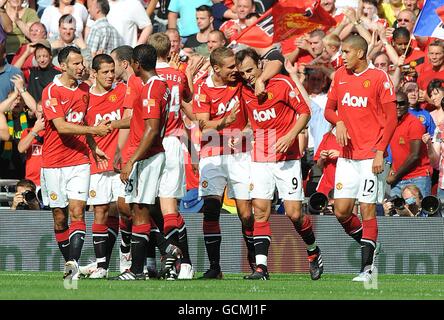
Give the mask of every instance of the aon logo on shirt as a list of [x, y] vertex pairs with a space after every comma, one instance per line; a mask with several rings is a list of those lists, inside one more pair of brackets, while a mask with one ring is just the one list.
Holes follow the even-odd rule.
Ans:
[[218, 110], [216, 114], [216, 116], [218, 116], [230, 111], [234, 107], [237, 102], [239, 102], [239, 98], [236, 96], [230, 100], [226, 105], [222, 103], [221, 102], [218, 106]]
[[363, 97], [351, 96], [350, 93], [347, 92], [344, 96], [342, 100], [342, 105], [346, 105], [352, 107], [367, 107], [368, 97]]
[[111, 113], [107, 113], [103, 115], [99, 114], [96, 114], [94, 126], [97, 126], [101, 121], [114, 120], [119, 120], [121, 119], [120, 110], [115, 110], [117, 111], [112, 111]]
[[83, 112], [70, 111], [67, 115], [66, 117], [66, 121], [72, 123], [81, 123], [83, 122], [84, 114]]
[[276, 118], [276, 113], [274, 108], [270, 108], [272, 109], [269, 109], [261, 111], [253, 110], [253, 116], [255, 121], [257, 122], [261, 122], [268, 121], [268, 120]]

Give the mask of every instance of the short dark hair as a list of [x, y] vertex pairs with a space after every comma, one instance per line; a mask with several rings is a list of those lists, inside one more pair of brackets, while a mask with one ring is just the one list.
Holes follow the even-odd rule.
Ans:
[[378, 8], [378, 1], [376, 0], [362, 0], [363, 3], [368, 3], [372, 5], [377, 8]]
[[72, 24], [76, 25], [76, 19], [70, 14], [64, 14], [66, 15], [62, 15], [59, 19], [59, 28], [63, 23], [67, 23], [69, 24], [74, 23]]
[[109, 13], [110, 9], [110, 8], [108, 0], [96, 0], [98, 5], [98, 7], [101, 13], [105, 15], [105, 16]]
[[36, 193], [36, 187], [35, 183], [31, 180], [27, 179], [23, 179], [19, 181], [18, 181], [15, 188], [20, 187], [30, 188], [32, 192]]
[[35, 48], [34, 56], [36, 54], [37, 50], [44, 49], [47, 51], [50, 56], [52, 56], [52, 50], [49, 48], [41, 44], [38, 43], [34, 46]]
[[430, 97], [433, 91], [433, 90], [438, 89], [436, 90], [444, 91], [444, 86], [443, 88], [444, 82], [444, 80], [438, 79], [434, 79], [430, 81], [427, 87], [427, 93], [429, 97]]
[[209, 16], [212, 16], [212, 12], [211, 7], [210, 7], [206, 5], [202, 5], [196, 8], [196, 12], [201, 12], [205, 11], [208, 12]]
[[255, 63], [257, 67], [259, 65], [260, 57], [255, 50], [254, 50], [250, 48], [247, 48], [237, 52], [235, 55], [236, 64], [240, 64], [248, 57], [252, 59]]
[[72, 52], [82, 55], [80, 49], [74, 46], [68, 46], [63, 48], [62, 48], [58, 54], [58, 60], [59, 64], [61, 64], [67, 62], [69, 54]]
[[357, 34], [351, 34], [353, 35], [349, 35], [346, 39], [344, 39], [343, 43], [350, 44], [353, 48], [358, 49], [362, 49], [364, 52], [364, 57], [368, 56], [367, 55], [368, 48], [368, 44], [366, 40], [361, 36]]
[[140, 44], [134, 48], [132, 58], [134, 61], [139, 63], [142, 68], [146, 71], [149, 71], [155, 69], [157, 58], [157, 54], [156, 50], [152, 45], [146, 44]]
[[122, 45], [112, 50], [111, 53], [115, 53], [117, 60], [122, 61], [126, 61], [131, 62], [132, 57], [133, 53], [133, 49], [131, 46], [127, 45]]
[[233, 50], [225, 47], [221, 47], [212, 51], [212, 53], [210, 55], [210, 63], [213, 68], [216, 65], [221, 66], [223, 62], [224, 59], [230, 57], [234, 56], [234, 54]]
[[114, 64], [114, 60], [113, 59], [110, 55], [106, 54], [99, 54], [95, 56], [92, 61], [92, 70], [93, 68], [96, 72], [100, 70], [100, 67], [102, 63], [110, 63]]
[[393, 33], [393, 40], [402, 37], [406, 37], [404, 38], [410, 39], [410, 33], [408, 29], [404, 27], [399, 27], [395, 29]]
[[[55, 7], [59, 7], [60, 5], [60, 0], [54, 0], [54, 5]], [[70, 5], [74, 5], [76, 1], [77, 0], [71, 0]]]

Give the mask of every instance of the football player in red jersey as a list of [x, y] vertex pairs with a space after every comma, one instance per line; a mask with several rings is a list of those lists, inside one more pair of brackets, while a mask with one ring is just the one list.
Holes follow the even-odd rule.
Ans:
[[[376, 202], [381, 202], [384, 194], [384, 154], [393, 134], [397, 124], [397, 119], [394, 87], [387, 73], [367, 63], [367, 42], [361, 36], [352, 35], [344, 40], [342, 47], [344, 66], [337, 70], [330, 88], [325, 113], [326, 119], [336, 127], [336, 137], [341, 148], [335, 176], [335, 214], [347, 234], [354, 238], [361, 246], [362, 259], [360, 274], [352, 281], [371, 281], [378, 231], [376, 216]], [[356, 199], [359, 201], [362, 218], [362, 224], [358, 217], [352, 212]]]
[[[91, 172], [88, 205], [93, 205], [94, 215], [94, 221], [92, 226], [93, 242], [96, 257], [96, 261], [92, 266], [80, 267], [80, 272], [92, 279], [107, 278], [109, 261], [117, 236], [119, 223], [116, 202], [122, 183], [118, 174], [113, 171], [113, 160], [117, 146], [118, 130], [113, 130], [109, 135], [96, 139], [97, 144], [106, 154], [110, 160], [107, 167], [100, 168], [91, 161]], [[90, 96], [88, 110], [85, 119], [87, 124], [94, 126], [104, 120], [120, 120], [123, 113], [123, 101], [127, 87], [123, 82], [115, 83], [115, 64], [113, 58], [106, 54], [100, 54], [95, 56], [92, 62], [92, 68], [96, 83], [90, 89]]]
[[[210, 269], [202, 275], [204, 279], [219, 279], [223, 277], [220, 266], [220, 254], [221, 236], [219, 223], [222, 197], [226, 186], [229, 192], [228, 196], [235, 199], [238, 213], [242, 223], [242, 230], [247, 246], [250, 265], [254, 264], [253, 221], [249, 191], [250, 159], [251, 142], [242, 133], [247, 124], [247, 118], [243, 111], [241, 96], [242, 84], [238, 79], [233, 50], [224, 47], [214, 49], [210, 56], [210, 62], [213, 68], [214, 72], [196, 85], [194, 90], [193, 109], [202, 131], [199, 170], [200, 181], [199, 186], [199, 196], [203, 196], [204, 202], [202, 210], [204, 216], [203, 221], [203, 230], [206, 249], [210, 264]], [[243, 136], [241, 148], [234, 150], [229, 147], [229, 141], [234, 136]]]
[[[127, 152], [129, 156], [120, 173], [121, 180], [126, 184], [125, 191], [125, 200], [130, 206], [133, 216], [133, 222], [131, 240], [131, 250], [132, 258], [131, 267], [118, 276], [110, 279], [115, 280], [145, 280], [146, 276], [143, 271], [151, 228], [149, 205], [153, 205], [158, 194], [161, 175], [165, 162], [165, 155], [162, 143], [169, 114], [170, 92], [166, 82], [156, 75], [155, 67], [157, 58], [156, 51], [151, 45], [142, 44], [133, 49], [132, 66], [135, 73], [142, 81], [142, 86], [135, 104], [130, 122], [129, 146]], [[169, 245], [166, 249], [166, 261], [172, 260], [171, 266], [181, 255], [180, 249], [173, 245]]]
[[[81, 81], [84, 69], [82, 56], [79, 49], [70, 45], [60, 51], [58, 58], [62, 73], [58, 76], [45, 88], [42, 94], [43, 111], [45, 120], [45, 129], [44, 142], [42, 150], [42, 174], [41, 179], [42, 195], [44, 203], [52, 208], [54, 220], [54, 228], [57, 242], [66, 262], [64, 270], [64, 279], [78, 279], [79, 274], [78, 263], [83, 245], [86, 227], [84, 217], [84, 213], [89, 190], [90, 172], [90, 163], [87, 142], [92, 152], [94, 160], [99, 162], [99, 166], [107, 164], [107, 155], [98, 147], [91, 135], [105, 136], [110, 132], [109, 121], [103, 121], [96, 126], [84, 126], [84, 119], [87, 109], [89, 98], [89, 86]], [[68, 229], [68, 214], [72, 221]]]
[[236, 53], [236, 64], [240, 74], [246, 83], [242, 90], [242, 98], [245, 102], [245, 106], [253, 133], [254, 141], [251, 168], [251, 172], [261, 172], [261, 174], [251, 174], [251, 195], [254, 212], [254, 239], [256, 255], [256, 270], [244, 278], [254, 280], [260, 279], [269, 280], [267, 265], [268, 250], [271, 242], [271, 232], [269, 220], [274, 192], [277, 186], [279, 197], [284, 200], [285, 212], [289, 218], [307, 246], [310, 273], [313, 280], [319, 279], [323, 271], [323, 264], [320, 250], [316, 243], [310, 218], [301, 212], [302, 204], [304, 197], [300, 159], [302, 155], [299, 150], [298, 135], [306, 126], [310, 118], [310, 109], [295, 84], [289, 77], [279, 74], [267, 81], [265, 88], [267, 96], [256, 97], [254, 93], [255, 82], [262, 74], [259, 55], [253, 49], [246, 49]]
[[163, 217], [163, 231], [166, 239], [171, 239], [173, 243], [181, 249], [183, 256], [181, 264], [178, 276], [173, 269], [167, 278], [173, 280], [177, 276], [178, 279], [192, 279], [194, 273], [189, 255], [187, 233], [185, 223], [182, 216], [178, 211], [177, 200], [182, 198], [185, 194], [185, 169], [181, 138], [185, 132], [181, 109], [184, 102], [189, 103], [192, 99], [187, 77], [184, 73], [171, 67], [167, 62], [171, 44], [167, 35], [163, 33], [155, 33], [149, 37], [148, 43], [156, 49], [157, 55], [156, 71], [159, 76], [165, 80], [171, 92], [171, 99], [169, 103], [169, 114], [164, 137], [162, 143], [165, 150], [165, 166], [162, 173], [159, 189], [159, 193], [160, 205]]

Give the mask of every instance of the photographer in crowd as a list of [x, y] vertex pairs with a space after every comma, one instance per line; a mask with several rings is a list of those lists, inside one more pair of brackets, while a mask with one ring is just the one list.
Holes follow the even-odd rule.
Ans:
[[418, 216], [424, 216], [421, 209], [421, 203], [423, 196], [419, 188], [413, 184], [404, 186], [401, 193], [401, 197], [397, 196], [392, 197], [388, 199], [383, 201], [384, 216], [405, 216], [409, 217]]
[[37, 198], [36, 189], [36, 185], [30, 180], [26, 179], [22, 179], [17, 183], [16, 188], [16, 193], [13, 199], [13, 202], [11, 206], [11, 210], [40, 210], [40, 204]]

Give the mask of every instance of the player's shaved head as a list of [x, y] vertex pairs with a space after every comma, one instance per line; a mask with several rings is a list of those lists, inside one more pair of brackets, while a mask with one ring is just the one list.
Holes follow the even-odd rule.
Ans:
[[366, 58], [367, 54], [368, 46], [367, 42], [362, 36], [353, 34], [353, 35], [348, 36], [343, 42], [343, 44], [349, 45], [352, 48], [358, 50], [362, 50], [364, 54], [364, 58]]
[[230, 49], [225, 47], [221, 47], [216, 49], [211, 53], [210, 58], [210, 63], [212, 67], [217, 66], [215, 65], [222, 67], [225, 59], [230, 57], [234, 57], [234, 52]]

